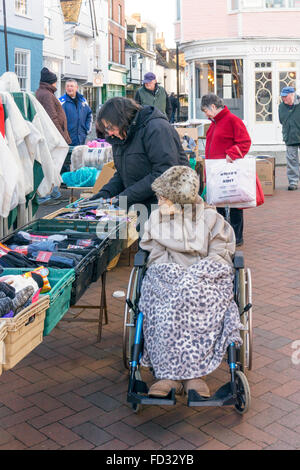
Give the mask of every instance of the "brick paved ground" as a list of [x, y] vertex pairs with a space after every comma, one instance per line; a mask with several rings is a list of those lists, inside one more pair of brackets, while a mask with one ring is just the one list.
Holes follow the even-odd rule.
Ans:
[[[254, 314], [254, 368], [248, 375], [252, 396], [252, 407], [246, 416], [241, 417], [231, 408], [188, 408], [181, 397], [175, 407], [148, 407], [137, 416], [126, 403], [127, 374], [122, 365], [122, 327], [123, 303], [111, 296], [113, 291], [126, 289], [130, 269], [124, 260], [117, 268], [108, 274], [109, 325], [105, 325], [101, 344], [96, 342], [96, 323], [69, 323], [61, 321], [44, 342], [12, 370], [4, 373], [0, 378], [0, 449], [174, 449], [179, 450], [202, 449], [300, 449], [300, 366], [292, 364], [293, 342], [300, 339], [300, 236], [300, 192], [286, 192], [285, 168], [278, 168], [277, 172], [278, 188], [275, 196], [267, 198], [265, 205], [257, 209], [245, 211], [246, 224], [244, 254], [253, 276]], [[207, 381], [212, 391], [228, 379], [226, 367], [222, 367], [208, 377]], [[100, 286], [95, 284], [88, 291], [83, 300], [92, 304], [98, 300]], [[87, 311], [85, 315], [96, 315], [95, 311]]]

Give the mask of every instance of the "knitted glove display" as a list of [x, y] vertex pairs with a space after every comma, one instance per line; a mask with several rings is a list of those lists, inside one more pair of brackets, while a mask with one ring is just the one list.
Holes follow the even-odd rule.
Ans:
[[0, 282], [0, 292], [3, 292], [5, 295], [6, 296], [12, 299], [15, 297], [15, 288], [4, 282]]
[[13, 310], [13, 301], [9, 298], [8, 297], [0, 299], [0, 317], [2, 317], [7, 314], [12, 310]]
[[12, 302], [13, 302], [13, 310], [17, 313], [22, 309], [28, 300], [34, 293], [34, 289], [32, 286], [28, 286], [18, 292]]

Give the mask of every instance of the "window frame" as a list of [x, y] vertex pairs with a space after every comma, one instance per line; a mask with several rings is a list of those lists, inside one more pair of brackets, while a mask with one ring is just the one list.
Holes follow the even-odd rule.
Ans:
[[[20, 16], [27, 18], [29, 18], [29, 0], [15, 0], [14, 5], [14, 11], [15, 15]], [[17, 10], [19, 9], [17, 8], [21, 8], [21, 4], [24, 2], [25, 4], [26, 11], [25, 13]]]
[[[19, 78], [25, 78], [26, 80], [26, 89], [22, 88], [20, 89], [23, 91], [30, 91], [31, 89], [31, 50], [17, 47], [14, 50], [14, 66], [15, 72], [19, 82]], [[17, 63], [16, 62], [16, 54], [25, 54], [26, 56], [26, 69], [28, 73], [28, 77], [21, 77], [17, 74], [16, 69]], [[23, 64], [18, 64], [20, 66], [25, 65]], [[20, 86], [21, 88], [21, 83]]]

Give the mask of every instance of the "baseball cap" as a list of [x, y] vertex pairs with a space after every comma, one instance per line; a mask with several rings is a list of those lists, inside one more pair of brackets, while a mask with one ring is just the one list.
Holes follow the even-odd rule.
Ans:
[[287, 96], [288, 94], [296, 92], [294, 91], [296, 90], [292, 87], [286, 87], [282, 88], [280, 95], [283, 97]]
[[149, 83], [154, 80], [156, 80], [156, 75], [154, 73], [150, 72], [149, 72], [144, 75], [144, 77], [143, 84], [148, 83]]

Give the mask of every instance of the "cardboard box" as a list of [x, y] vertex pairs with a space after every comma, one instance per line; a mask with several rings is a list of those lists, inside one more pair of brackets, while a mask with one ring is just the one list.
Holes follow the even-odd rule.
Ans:
[[102, 188], [104, 185], [108, 183], [114, 174], [116, 170], [115, 169], [114, 162], [110, 162], [104, 165], [98, 178], [96, 181], [94, 186], [92, 190], [93, 194], [97, 194]]
[[263, 156], [265, 157], [256, 157], [256, 171], [259, 179], [261, 183], [264, 195], [273, 195], [275, 188], [275, 157]]
[[195, 141], [196, 146], [194, 150], [197, 159], [198, 161], [198, 153], [199, 148], [198, 141], [198, 130], [197, 128], [177, 127], [175, 128], [180, 137], [181, 141], [183, 141], [183, 137], [187, 134], [190, 137]]

